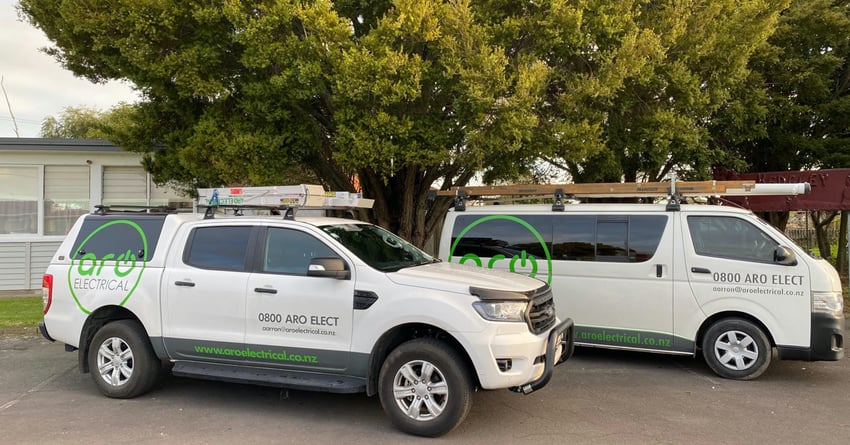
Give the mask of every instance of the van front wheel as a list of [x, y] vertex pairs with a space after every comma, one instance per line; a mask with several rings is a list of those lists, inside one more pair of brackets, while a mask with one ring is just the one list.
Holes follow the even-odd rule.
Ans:
[[764, 373], [770, 363], [772, 354], [772, 348], [766, 334], [758, 327], [749, 321], [739, 318], [728, 318], [716, 322], [706, 331], [702, 344], [703, 355], [707, 363], [715, 373], [724, 378], [740, 380], [752, 380]]

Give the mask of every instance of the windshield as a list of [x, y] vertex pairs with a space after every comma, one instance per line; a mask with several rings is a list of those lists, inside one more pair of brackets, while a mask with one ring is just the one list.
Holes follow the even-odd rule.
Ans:
[[369, 224], [350, 223], [322, 226], [321, 228], [371, 267], [384, 272], [392, 272], [403, 268], [435, 262], [437, 260], [401, 238], [382, 228]]

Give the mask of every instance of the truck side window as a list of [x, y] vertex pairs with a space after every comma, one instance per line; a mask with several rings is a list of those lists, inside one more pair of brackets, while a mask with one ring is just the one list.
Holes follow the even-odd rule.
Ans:
[[309, 263], [314, 258], [335, 258], [339, 256], [325, 244], [309, 234], [296, 230], [271, 227], [268, 231], [265, 243], [265, 254], [262, 272], [299, 275], [306, 276]]
[[774, 251], [778, 243], [754, 225], [747, 221], [740, 218], [715, 216], [688, 216], [688, 225], [695, 251], [699, 255], [727, 258], [739, 260], [761, 262], [773, 262]]
[[189, 237], [188, 248], [184, 254], [184, 262], [189, 265], [203, 269], [237, 271], [246, 271], [246, 263], [250, 237], [252, 230], [252, 226], [220, 226], [218, 227], [202, 227], [194, 229]]

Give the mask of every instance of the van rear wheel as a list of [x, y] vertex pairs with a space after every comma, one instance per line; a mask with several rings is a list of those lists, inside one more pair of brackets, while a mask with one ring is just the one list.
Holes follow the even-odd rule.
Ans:
[[752, 380], [764, 373], [770, 363], [772, 354], [772, 347], [766, 335], [761, 328], [746, 320], [739, 318], [728, 318], [716, 322], [707, 330], [702, 343], [703, 354], [707, 363], [715, 373], [724, 378], [740, 380]]

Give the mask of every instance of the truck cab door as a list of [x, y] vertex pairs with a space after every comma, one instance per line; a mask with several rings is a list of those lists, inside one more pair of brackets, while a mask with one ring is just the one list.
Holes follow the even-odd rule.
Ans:
[[176, 359], [213, 360], [217, 362], [241, 362], [245, 331], [245, 299], [252, 258], [249, 247], [254, 242], [258, 228], [247, 225], [219, 225], [206, 227], [200, 226], [187, 231], [175, 240], [175, 246], [183, 246], [170, 254], [169, 263], [164, 272], [162, 284], [162, 296], [163, 342], [170, 357]]
[[[348, 368], [351, 343], [354, 290], [354, 272], [346, 259], [313, 233], [297, 228], [270, 227], [260, 232], [255, 271], [249, 279], [247, 292], [246, 337], [247, 361], [268, 366], [305, 370], [338, 372]], [[320, 276], [308, 272], [311, 266], [315, 269], [324, 268], [315, 259], [338, 259], [335, 263], [347, 269], [347, 273], [334, 276]]]

